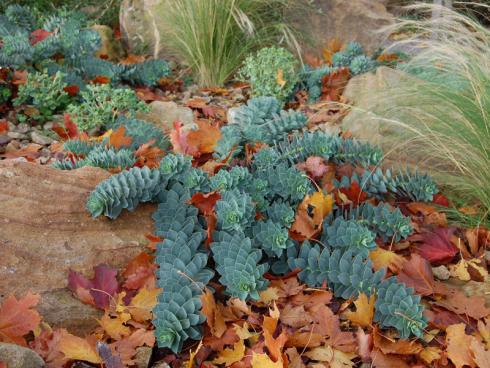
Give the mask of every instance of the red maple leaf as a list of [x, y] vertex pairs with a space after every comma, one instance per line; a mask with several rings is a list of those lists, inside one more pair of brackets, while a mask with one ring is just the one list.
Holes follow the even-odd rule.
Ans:
[[449, 207], [449, 203], [448, 199], [442, 194], [440, 193], [433, 195], [433, 203], [441, 206], [448, 207]]
[[349, 80], [350, 76], [350, 72], [349, 68], [339, 68], [339, 69], [327, 75], [322, 78], [322, 92], [321, 101], [340, 101], [340, 98]]
[[432, 264], [446, 264], [450, 262], [458, 252], [460, 250], [451, 242], [451, 238], [455, 230], [454, 228], [438, 228], [431, 231], [426, 231], [420, 234], [421, 244], [416, 247], [418, 253]]
[[199, 209], [202, 214], [207, 215], [213, 214], [216, 202], [221, 199], [221, 195], [216, 191], [214, 191], [206, 194], [199, 192], [192, 196], [188, 203], [193, 205]]
[[[353, 203], [354, 206], [358, 206], [360, 202], [364, 202], [367, 199], [368, 195], [367, 193], [362, 191], [358, 182], [357, 181], [353, 181], [349, 189], [344, 187], [339, 188], [339, 192], [345, 195], [346, 198]], [[343, 205], [347, 204], [341, 197], [340, 193], [336, 193], [336, 201], [338, 205]]]
[[67, 93], [72, 97], [73, 97], [77, 96], [80, 90], [80, 87], [76, 85], [70, 85], [63, 88], [63, 90]]
[[402, 270], [398, 276], [399, 281], [403, 283], [408, 287], [412, 287], [418, 294], [425, 295], [432, 295], [434, 292], [434, 283], [435, 283], [431, 267], [429, 262], [417, 254], [412, 254], [410, 261], [405, 262]]
[[119, 285], [116, 278], [117, 274], [116, 270], [104, 264], [102, 264], [95, 267], [94, 268], [95, 273], [93, 279], [88, 279], [82, 275], [74, 271], [70, 270], [68, 278], [68, 288], [73, 291], [82, 302], [94, 305], [101, 309], [105, 309], [109, 307], [111, 298], [119, 291]]
[[59, 124], [54, 124], [52, 128], [53, 131], [58, 134], [59, 137], [66, 140], [67, 139], [74, 139], [79, 137], [79, 134], [77, 126], [72, 120], [70, 115], [65, 113], [64, 116], [64, 128], [58, 125]]
[[38, 29], [34, 31], [33, 31], [30, 36], [30, 42], [33, 46], [42, 41], [53, 34], [52, 32], [47, 31], [43, 29]]

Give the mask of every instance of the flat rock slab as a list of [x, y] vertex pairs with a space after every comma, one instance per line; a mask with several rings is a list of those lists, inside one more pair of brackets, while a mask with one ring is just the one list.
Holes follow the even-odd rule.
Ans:
[[[64, 171], [29, 163], [9, 160], [0, 162], [0, 298], [13, 294], [20, 297], [29, 291], [42, 294], [39, 310], [48, 323], [62, 326], [74, 332], [89, 329], [93, 326], [95, 309], [82, 304], [72, 297], [66, 289], [68, 272], [72, 269], [91, 277], [93, 267], [103, 262], [117, 268], [123, 267], [126, 263], [143, 249], [146, 242], [145, 235], [153, 232], [153, 223], [151, 216], [155, 209], [155, 205], [142, 205], [133, 213], [125, 211], [115, 222], [103, 217], [94, 219], [86, 212], [85, 205], [88, 196], [97, 184], [110, 176], [107, 171], [97, 168], [87, 167], [71, 171]], [[85, 320], [93, 321], [88, 325], [84, 324]]]

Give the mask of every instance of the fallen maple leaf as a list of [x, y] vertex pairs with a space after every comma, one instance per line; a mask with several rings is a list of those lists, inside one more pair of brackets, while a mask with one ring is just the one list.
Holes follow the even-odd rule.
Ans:
[[406, 261], [403, 257], [395, 253], [395, 252], [383, 249], [383, 248], [378, 247], [371, 251], [369, 255], [373, 265], [374, 270], [377, 271], [384, 268], [387, 268], [394, 273], [398, 274]]
[[219, 140], [221, 139], [221, 132], [218, 126], [212, 124], [207, 120], [200, 119], [196, 121], [198, 129], [188, 131], [186, 139], [187, 145], [182, 153], [190, 154], [195, 157], [200, 157], [201, 155], [214, 152], [214, 148]]
[[490, 350], [485, 350], [485, 348], [483, 344], [476, 339], [477, 338], [472, 337], [472, 340], [470, 344], [470, 348], [472, 353], [473, 359], [475, 363], [478, 368], [490, 368]]
[[140, 329], [136, 329], [131, 335], [120, 340], [110, 344], [111, 349], [117, 354], [119, 355], [123, 363], [127, 366], [131, 366], [135, 364], [135, 362], [133, 358], [136, 354], [136, 348], [146, 345], [146, 346], [153, 347], [155, 340], [154, 332], [150, 330]]
[[112, 351], [111, 349], [107, 344], [100, 341], [97, 341], [96, 346], [97, 352], [103, 362], [105, 368], [125, 368], [119, 356], [114, 356]]
[[301, 356], [298, 352], [296, 348], [288, 348], [285, 352], [287, 356], [289, 362], [288, 363], [288, 368], [306, 368], [306, 367], [302, 360]]
[[446, 339], [447, 349], [446, 349], [448, 358], [452, 361], [456, 368], [461, 368], [466, 365], [475, 368], [476, 366], [473, 359], [470, 346], [472, 341], [471, 336], [465, 334], [465, 324], [461, 323], [462, 324], [450, 325], [446, 330]]
[[394, 368], [392, 367], [401, 368], [411, 368], [400, 356], [394, 355], [384, 355], [381, 351], [377, 349], [373, 349], [371, 353], [371, 357], [372, 361], [371, 366], [375, 368]]
[[[153, 288], [155, 284], [155, 270], [157, 267], [154, 261], [154, 256], [142, 251], [126, 265], [126, 267], [122, 273], [122, 277], [126, 279], [123, 285], [126, 289], [135, 290], [141, 289], [145, 286]], [[157, 242], [161, 242], [161, 239], [152, 239]]]
[[371, 295], [368, 300], [368, 297], [364, 293], [360, 293], [357, 299], [354, 303], [356, 307], [356, 312], [348, 311], [345, 314], [346, 318], [350, 320], [352, 323], [361, 327], [368, 327], [372, 326], [374, 315], [375, 295]]
[[441, 349], [437, 347], [429, 346], [425, 348], [417, 355], [425, 362], [425, 363], [430, 365], [430, 364], [436, 360], [439, 360], [442, 356], [443, 353]]
[[295, 166], [299, 169], [306, 172], [310, 175], [315, 179], [318, 179], [324, 176], [331, 168], [327, 162], [321, 157], [317, 156], [311, 156], [303, 163], [299, 163]]
[[50, 326], [45, 323], [41, 323], [39, 330], [34, 333], [34, 340], [30, 342], [29, 347], [41, 356], [44, 361], [49, 368], [61, 368], [66, 364], [67, 360], [63, 353], [60, 352], [59, 348], [59, 344], [63, 335], [69, 333], [64, 329], [57, 329], [53, 331]]
[[432, 295], [434, 292], [435, 282], [431, 267], [429, 262], [417, 254], [412, 254], [410, 259], [404, 265], [398, 276], [398, 280], [403, 283], [408, 287], [414, 288], [417, 293], [425, 296]]
[[15, 296], [11, 295], [4, 300], [0, 307], [0, 342], [6, 342], [26, 346], [26, 342], [23, 336], [27, 334], [31, 331], [37, 328], [41, 320], [39, 313], [33, 309], [38, 303], [40, 299], [40, 295], [36, 294], [28, 293], [24, 297], [17, 300]]
[[339, 39], [337, 38], [333, 38], [335, 39], [330, 40], [327, 44], [322, 51], [323, 58], [325, 63], [329, 65], [332, 65], [332, 59], [334, 54], [340, 51], [341, 51], [344, 46], [343, 42]]
[[434, 303], [443, 307], [455, 313], [459, 314], [463, 314], [475, 319], [480, 319], [486, 317], [490, 315], [490, 309], [486, 307], [486, 301], [484, 296], [477, 296], [467, 297], [464, 292], [454, 289], [449, 289], [448, 294], [445, 299], [440, 300]]
[[251, 362], [252, 368], [283, 368], [283, 363], [280, 359], [276, 362], [272, 361], [270, 357], [266, 354], [259, 354], [253, 353], [252, 360]]
[[219, 353], [218, 357], [213, 360], [213, 364], [223, 364], [227, 367], [231, 366], [232, 364], [242, 360], [245, 354], [245, 346], [243, 340], [239, 340], [239, 341], [235, 343], [232, 349], [229, 348], [225, 349]]
[[307, 195], [299, 205], [296, 213], [295, 220], [290, 229], [290, 233], [294, 239], [299, 241], [307, 239], [311, 239], [320, 233], [324, 219], [333, 209], [333, 199], [331, 195], [327, 195], [322, 191], [318, 191], [311, 195]]
[[59, 343], [59, 350], [64, 354], [67, 359], [72, 360], [80, 360], [92, 363], [98, 364], [103, 363], [94, 346], [92, 346], [87, 340], [73, 335], [68, 333], [63, 333], [62, 337]]
[[205, 215], [210, 215], [214, 213], [214, 209], [217, 201], [221, 199], [221, 194], [217, 191], [213, 191], [206, 194], [199, 192], [192, 196], [188, 203], [198, 208], [201, 213]]
[[132, 141], [132, 137], [130, 136], [125, 136], [126, 132], [126, 126], [122, 125], [114, 131], [112, 133], [109, 137], [109, 141], [108, 144], [113, 147], [117, 149], [124, 147], [130, 146]]
[[32, 46], [33, 46], [42, 41], [53, 34], [52, 32], [47, 31], [43, 29], [37, 29], [30, 33], [30, 42]]
[[344, 368], [353, 367], [355, 363], [351, 360], [356, 357], [356, 353], [347, 353], [334, 349], [330, 346], [320, 346], [312, 349], [304, 354], [308, 358], [315, 361], [325, 362], [329, 364], [329, 367], [336, 368]]
[[459, 251], [457, 247], [451, 242], [451, 238], [454, 232], [454, 228], [438, 228], [432, 231], [426, 231], [422, 233], [420, 237], [423, 243], [417, 246], [417, 251], [422, 257], [426, 259], [432, 264], [446, 264], [450, 262]]
[[98, 322], [100, 325], [111, 338], [115, 340], [119, 340], [124, 337], [129, 335], [131, 333], [131, 329], [127, 326], [125, 324], [126, 321], [119, 316], [111, 317], [107, 311]]
[[151, 141], [151, 142], [143, 144], [136, 150], [134, 154], [138, 161], [135, 164], [136, 167], [142, 167], [146, 166], [150, 168], [155, 168], [159, 167], [159, 163], [165, 152], [158, 147], [152, 147], [154, 140]]
[[376, 327], [373, 332], [373, 344], [375, 348], [379, 349], [382, 353], [387, 354], [410, 355], [419, 353], [423, 347], [419, 342], [402, 339], [397, 340], [386, 336], [379, 332], [379, 331]]
[[281, 311], [280, 320], [283, 324], [296, 328], [301, 328], [306, 326], [312, 323], [313, 319], [311, 317], [306, 311], [303, 305], [295, 306], [291, 304], [287, 304]]
[[69, 280], [68, 287], [73, 292], [85, 303], [94, 305], [101, 309], [105, 309], [109, 307], [111, 298], [115, 295], [119, 288], [119, 287], [116, 277], [118, 272], [106, 265], [102, 264], [94, 267], [94, 278], [90, 279], [90, 280], [79, 274], [71, 270], [70, 269], [68, 280]]
[[202, 308], [202, 312], [206, 318], [206, 322], [210, 329], [212, 334], [217, 337], [221, 337], [225, 332], [227, 328], [226, 324], [219, 308], [214, 298], [213, 293], [209, 289], [205, 289], [201, 297]]
[[76, 123], [73, 122], [70, 115], [65, 113], [64, 116], [64, 128], [56, 124], [53, 125], [52, 130], [60, 136], [60, 138], [65, 139], [74, 139], [79, 137], [78, 127], [77, 127]]
[[468, 260], [462, 259], [455, 265], [449, 265], [450, 275], [459, 279], [463, 281], [469, 281], [473, 279], [480, 282], [485, 280], [486, 276], [488, 276], [488, 272], [483, 263], [482, 259], [472, 259]]
[[42, 155], [39, 151], [43, 148], [43, 146], [38, 144], [33, 143], [29, 143], [26, 147], [10, 152], [8, 152], [0, 154], [0, 158], [1, 157], [8, 159], [15, 159], [21, 157], [26, 158], [28, 162], [33, 162]]
[[7, 121], [8, 120], [2, 119], [0, 121], [0, 135], [2, 135], [8, 133], [9, 129], [9, 125]]
[[327, 75], [322, 78], [322, 87], [321, 89], [322, 93], [321, 97], [321, 101], [329, 101], [338, 102], [350, 78], [350, 70], [346, 67], [342, 67]]
[[135, 321], [139, 322], [143, 322], [148, 321], [152, 319], [152, 311], [157, 303], [157, 299], [158, 295], [162, 292], [162, 289], [155, 288], [151, 289], [146, 287], [139, 290], [138, 294], [135, 295], [128, 306], [128, 310]]
[[367, 193], [362, 191], [358, 182], [354, 180], [349, 188], [341, 187], [336, 194], [336, 201], [338, 205], [347, 206], [351, 206], [357, 207], [358, 205], [366, 200], [368, 196]]

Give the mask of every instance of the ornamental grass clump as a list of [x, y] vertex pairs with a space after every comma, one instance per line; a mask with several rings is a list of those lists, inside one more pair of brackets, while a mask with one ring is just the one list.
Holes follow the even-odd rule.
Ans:
[[196, 81], [202, 86], [222, 85], [240, 66], [245, 58], [251, 53], [262, 47], [273, 44], [282, 43], [299, 50], [294, 31], [286, 22], [284, 14], [287, 9], [294, 6], [298, 7], [303, 1], [281, 0], [166, 0], [161, 3], [158, 13], [158, 19], [165, 34], [166, 45], [178, 58], [192, 69]]
[[[400, 21], [394, 30], [409, 26], [414, 32], [410, 38], [399, 42], [398, 46], [406, 44], [416, 48], [417, 54], [403, 66], [403, 70], [418, 78], [401, 78], [398, 83], [370, 92], [372, 101], [380, 101], [371, 107], [374, 118], [397, 128], [394, 145], [403, 151], [407, 157], [415, 157], [418, 162], [430, 167], [440, 182], [444, 183], [457, 206], [475, 205], [479, 210], [479, 222], [489, 224], [490, 202], [490, 30], [471, 18], [446, 8], [440, 8], [442, 16], [434, 19], [427, 17]], [[408, 8], [429, 16], [435, 7], [418, 3]], [[490, 6], [482, 5], [482, 13], [490, 11]], [[366, 113], [366, 118], [373, 115]]]

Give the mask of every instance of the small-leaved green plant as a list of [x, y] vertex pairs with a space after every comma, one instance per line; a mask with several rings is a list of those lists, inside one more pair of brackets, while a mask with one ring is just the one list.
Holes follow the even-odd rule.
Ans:
[[115, 122], [118, 116], [122, 116], [133, 117], [136, 112], [141, 112], [148, 111], [148, 106], [143, 102], [139, 100], [134, 91], [128, 88], [113, 88], [107, 84], [102, 85], [89, 85], [86, 90], [81, 92], [82, 104], [72, 104], [68, 106], [67, 111], [72, 117], [73, 121], [76, 123], [80, 130], [85, 131], [98, 127], [103, 127], [111, 124]]
[[239, 78], [251, 84], [253, 96], [272, 96], [277, 98], [278, 100], [283, 101], [290, 95], [298, 81], [298, 74], [297, 72], [298, 62], [290, 51], [284, 48], [278, 47], [268, 47], [260, 50], [255, 54], [247, 57], [242, 68], [240, 69], [238, 74]]
[[70, 103], [70, 95], [63, 89], [67, 86], [64, 80], [64, 74], [58, 72], [52, 77], [47, 74], [38, 72], [28, 74], [26, 83], [20, 86], [18, 91], [18, 95], [13, 101], [14, 106], [19, 106], [18, 120], [25, 120], [31, 119], [42, 123], [47, 121], [52, 118], [55, 113], [60, 112]]

